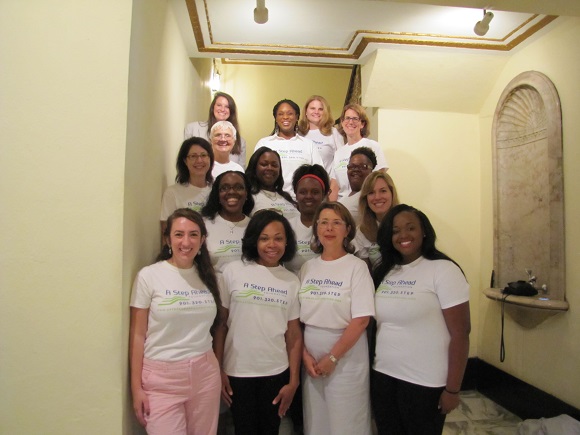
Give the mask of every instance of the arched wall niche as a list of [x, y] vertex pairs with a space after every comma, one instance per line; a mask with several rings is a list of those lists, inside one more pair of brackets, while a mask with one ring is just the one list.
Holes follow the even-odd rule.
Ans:
[[[494, 266], [496, 287], [503, 288], [509, 281], [527, 280], [526, 269], [531, 270], [540, 293], [532, 302], [525, 299], [521, 305], [544, 308], [540, 302], [565, 301], [564, 195], [563, 188], [562, 131], [560, 100], [556, 88], [547, 76], [534, 70], [517, 75], [507, 86], [500, 98], [494, 116], [492, 131], [493, 149], [494, 247]], [[543, 284], [547, 285], [547, 292], [540, 291]], [[567, 309], [567, 302], [560, 309]]]

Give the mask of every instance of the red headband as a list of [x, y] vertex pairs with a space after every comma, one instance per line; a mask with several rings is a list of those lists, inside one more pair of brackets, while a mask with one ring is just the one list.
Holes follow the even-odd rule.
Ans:
[[299, 179], [297, 185], [301, 181], [306, 178], [311, 178], [317, 180], [321, 185], [323, 189], [323, 191], [326, 191], [326, 188], [324, 183], [321, 178], [313, 174], [306, 174]]

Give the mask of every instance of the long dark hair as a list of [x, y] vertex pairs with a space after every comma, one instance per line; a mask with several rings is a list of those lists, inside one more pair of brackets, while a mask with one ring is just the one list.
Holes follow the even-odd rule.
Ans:
[[267, 152], [275, 154], [278, 160], [280, 170], [279, 171], [279, 175], [274, 184], [274, 191], [293, 204], [295, 203], [291, 196], [283, 190], [284, 182], [281, 159], [278, 152], [268, 147], [264, 146], [254, 152], [250, 159], [245, 173], [250, 187], [250, 193], [255, 194], [259, 193], [262, 188], [262, 186], [257, 176], [257, 169], [260, 157]]
[[[221, 306], [221, 300], [215, 272], [211, 262], [209, 253], [205, 242], [201, 244], [199, 252], [194, 258], [193, 263], [196, 266], [197, 272], [201, 280], [207, 287], [211, 293], [218, 308]], [[163, 235], [166, 239], [170, 239], [171, 230], [173, 222], [179, 218], [185, 218], [199, 226], [201, 235], [207, 239], [207, 230], [203, 219], [199, 213], [187, 208], [181, 208], [174, 211], [167, 219], [167, 225]], [[172, 256], [170, 253], [170, 245], [164, 245], [156, 261], [169, 260]]]
[[452, 262], [462, 269], [457, 263], [445, 254], [437, 249], [435, 245], [436, 239], [436, 233], [427, 216], [419, 210], [407, 204], [400, 204], [391, 208], [382, 221], [379, 227], [377, 235], [377, 242], [379, 246], [381, 255], [381, 260], [375, 267], [372, 274], [375, 287], [379, 285], [386, 275], [395, 267], [403, 264], [403, 258], [400, 252], [396, 250], [392, 242], [393, 228], [394, 217], [403, 212], [409, 212], [415, 214], [419, 220], [424, 236], [421, 248], [421, 255], [428, 260], [447, 260]]
[[219, 97], [224, 97], [228, 102], [230, 114], [227, 120], [233, 125], [237, 132], [235, 142], [233, 147], [230, 153], [238, 155], [241, 153], [241, 136], [238, 122], [237, 117], [237, 109], [236, 104], [234, 100], [229, 94], [222, 92], [216, 92], [212, 101], [210, 105], [208, 119], [208, 139], [210, 134], [211, 129], [217, 121], [214, 114], [214, 109], [216, 102]]
[[212, 171], [214, 163], [214, 157], [212, 145], [206, 140], [200, 137], [192, 137], [185, 140], [182, 144], [178, 153], [176, 164], [177, 174], [175, 178], [176, 183], [188, 185], [190, 178], [190, 174], [186, 162], [187, 156], [192, 146], [197, 145], [204, 149], [208, 154], [210, 158], [210, 164], [205, 178], [207, 183], [211, 184], [213, 180]]
[[297, 248], [296, 236], [288, 221], [284, 216], [273, 210], [264, 209], [255, 213], [248, 224], [242, 239], [242, 259], [257, 262], [259, 256], [257, 246], [260, 236], [265, 227], [271, 223], [276, 221], [281, 222], [284, 228], [286, 237], [286, 245], [284, 253], [280, 260], [281, 263], [288, 262], [294, 258]]
[[255, 203], [249, 189], [249, 184], [246, 176], [243, 172], [237, 171], [226, 171], [218, 176], [212, 186], [212, 188], [205, 205], [201, 211], [201, 215], [210, 219], [213, 221], [222, 207], [220, 202], [219, 191], [222, 178], [228, 174], [238, 174], [243, 180], [247, 195], [246, 200], [243, 206], [242, 211], [244, 215], [248, 216], [253, 209]]
[[300, 114], [300, 108], [294, 101], [287, 99], [282, 99], [284, 100], [280, 100], [274, 107], [273, 110], [274, 124], [274, 128], [270, 134], [271, 135], [277, 134], [278, 130], [278, 127], [276, 121], [276, 116], [278, 109], [281, 105], [285, 103], [291, 106], [294, 110], [296, 114], [296, 117], [295, 132], [297, 132], [298, 125], [298, 121]]

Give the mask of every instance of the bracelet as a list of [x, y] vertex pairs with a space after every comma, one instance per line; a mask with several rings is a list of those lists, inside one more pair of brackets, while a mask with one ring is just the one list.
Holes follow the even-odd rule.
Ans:
[[333, 362], [336, 366], [338, 362], [338, 360], [333, 354], [329, 354], [329, 359]]
[[444, 387], [444, 391], [450, 394], [455, 395], [459, 394], [460, 393], [460, 389], [459, 391], [454, 391], [456, 392], [448, 390], [447, 387]]

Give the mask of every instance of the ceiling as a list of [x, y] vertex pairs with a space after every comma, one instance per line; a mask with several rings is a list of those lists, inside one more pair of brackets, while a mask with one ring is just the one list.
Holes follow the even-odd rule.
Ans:
[[[232, 62], [240, 62], [352, 64], [362, 63], [379, 48], [392, 47], [443, 47], [492, 52], [509, 52], [561, 15], [580, 16], [580, 2], [575, 0], [426, 0], [387, 1], [351, 0], [265, 0], [270, 15], [267, 24], [256, 24], [253, 19], [253, 11], [256, 6], [256, 0], [176, 0], [180, 29], [190, 57], [216, 57]], [[486, 36], [477, 36], [473, 31], [474, 24], [482, 18], [484, 7], [495, 13]]]

